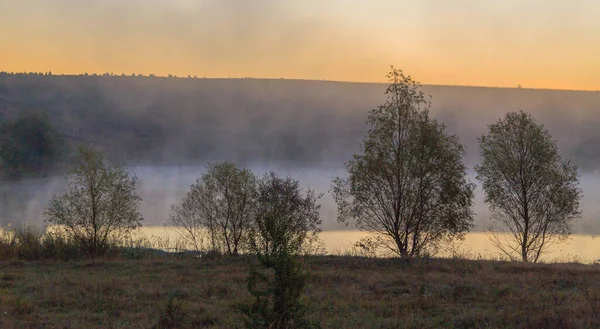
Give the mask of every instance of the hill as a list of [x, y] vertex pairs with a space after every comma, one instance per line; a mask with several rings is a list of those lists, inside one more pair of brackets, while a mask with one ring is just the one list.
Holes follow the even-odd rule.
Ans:
[[[80, 142], [93, 143], [105, 151], [111, 159], [130, 165], [191, 165], [210, 161], [229, 160], [241, 163], [277, 163], [297, 167], [340, 167], [356, 150], [366, 131], [365, 120], [368, 111], [385, 101], [385, 84], [273, 79], [208, 79], [117, 76], [83, 76], [21, 75], [0, 74], [0, 113], [8, 119], [28, 110], [45, 111], [71, 145]], [[478, 161], [477, 137], [486, 131], [488, 125], [508, 111], [523, 109], [547, 126], [563, 152], [585, 171], [594, 171], [600, 163], [600, 133], [597, 128], [600, 123], [600, 92], [441, 86], [424, 86], [423, 90], [432, 95], [432, 114], [447, 125], [450, 132], [458, 134], [467, 147], [467, 162], [470, 167]]]

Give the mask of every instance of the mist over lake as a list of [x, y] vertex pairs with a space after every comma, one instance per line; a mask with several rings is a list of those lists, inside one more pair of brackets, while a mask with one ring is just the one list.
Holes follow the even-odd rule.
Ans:
[[[138, 187], [143, 199], [141, 206], [145, 226], [164, 226], [168, 219], [171, 206], [178, 203], [209, 162], [230, 161], [249, 168], [259, 176], [270, 170], [297, 178], [304, 188], [309, 187], [324, 195], [320, 201], [323, 231], [353, 231], [355, 226], [336, 223], [336, 207], [328, 191], [333, 177], [345, 175], [344, 164], [358, 148], [367, 128], [365, 121], [369, 110], [384, 102], [386, 84], [344, 83], [315, 81], [252, 79], [175, 79], [142, 77], [0, 76], [0, 107], [7, 118], [14, 118], [26, 108], [44, 109], [71, 147], [83, 142], [95, 145], [106, 154], [108, 161], [124, 164], [128, 171], [138, 176]], [[466, 150], [465, 162], [472, 182], [477, 183], [472, 168], [480, 161], [477, 137], [486, 132], [487, 126], [509, 111], [521, 109], [530, 113], [548, 128], [562, 155], [580, 167], [580, 185], [583, 191], [582, 218], [572, 225], [573, 234], [600, 235], [600, 131], [599, 92], [470, 87], [424, 86], [422, 90], [432, 95], [431, 116], [445, 124], [449, 133], [458, 135]], [[0, 186], [0, 224], [43, 226], [43, 209], [53, 194], [64, 192], [66, 165], [50, 177], [3, 182]], [[475, 232], [485, 231], [491, 223], [480, 186], [475, 191]]]
[[[139, 178], [138, 187], [142, 197], [141, 211], [145, 219], [143, 225], [148, 226], [159, 226], [167, 223], [171, 206], [179, 202], [189, 188], [203, 173], [204, 166], [188, 166], [182, 167], [166, 166], [144, 167], [128, 167], [127, 170]], [[9, 182], [0, 186], [0, 216], [2, 225], [27, 223], [38, 226], [43, 225], [43, 210], [53, 193], [63, 193], [67, 184], [63, 176], [44, 179], [27, 180], [20, 182]], [[283, 166], [270, 165], [254, 166], [249, 167], [256, 175], [261, 176], [268, 171], [274, 170], [283, 176], [290, 176], [299, 180], [302, 188], [310, 188], [323, 195], [320, 201], [321, 207], [322, 227], [324, 231], [345, 230], [354, 230], [355, 226], [336, 223], [336, 206], [329, 191], [331, 181], [334, 177], [346, 175], [343, 165], [336, 169], [308, 168], [291, 168]], [[595, 235], [600, 233], [600, 205], [597, 198], [600, 193], [600, 173], [583, 173], [580, 179], [580, 186], [583, 191], [582, 206], [582, 218], [573, 224], [573, 233]], [[487, 206], [483, 202], [484, 195], [471, 169], [469, 179], [478, 185], [475, 192], [475, 231], [485, 231], [491, 223]]]
[[[139, 177], [138, 186], [142, 196], [141, 211], [144, 217], [143, 228], [138, 232], [142, 237], [168, 239], [173, 243], [180, 237], [176, 230], [167, 223], [171, 205], [178, 203], [185, 194], [192, 183], [201, 176], [205, 166], [189, 166], [183, 167], [165, 166], [145, 167], [128, 167], [127, 170]], [[281, 175], [288, 175], [298, 179], [303, 188], [312, 188], [318, 193], [324, 194], [321, 200], [321, 215], [323, 220], [321, 237], [325, 244], [325, 250], [330, 254], [342, 254], [351, 250], [354, 243], [369, 233], [357, 231], [354, 225], [347, 226], [336, 222], [336, 205], [328, 192], [332, 177], [346, 174], [343, 167], [335, 169], [309, 168], [287, 168], [283, 166], [269, 165], [255, 166], [250, 167], [254, 173], [260, 176], [270, 170], [275, 170]], [[582, 218], [573, 224], [573, 234], [567, 242], [550, 248], [549, 253], [542, 258], [543, 261], [570, 261], [576, 259], [585, 263], [591, 263], [600, 258], [600, 224], [598, 217], [600, 206], [596, 197], [600, 192], [600, 173], [586, 173], [581, 176], [580, 184], [584, 195], [582, 201]], [[52, 193], [62, 193], [66, 187], [64, 177], [53, 177], [47, 179], [31, 180], [15, 183], [4, 184], [0, 187], [2, 227], [10, 224], [17, 226], [24, 223], [40, 227], [44, 225], [43, 220], [43, 210]], [[466, 237], [465, 241], [457, 244], [450, 250], [441, 251], [440, 256], [452, 256], [452, 252], [457, 252], [468, 258], [496, 258], [502, 256], [489, 240], [485, 232], [491, 222], [487, 207], [483, 201], [483, 193], [478, 184], [475, 194], [475, 228]], [[474, 175], [471, 170], [469, 178], [476, 183]]]
[[145, 0], [0, 0], [0, 328], [413, 328], [600, 328], [600, 1], [467, 1]]

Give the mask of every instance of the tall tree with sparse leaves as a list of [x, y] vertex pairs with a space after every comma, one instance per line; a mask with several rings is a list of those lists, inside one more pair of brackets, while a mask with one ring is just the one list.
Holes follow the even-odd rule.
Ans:
[[567, 238], [570, 233], [570, 223], [580, 216], [579, 203], [581, 196], [581, 191], [578, 186], [578, 168], [560, 157], [557, 146], [544, 126], [536, 123], [530, 114], [521, 111], [507, 113], [505, 117], [490, 125], [488, 134], [479, 138], [482, 159], [482, 163], [475, 167], [477, 178], [481, 183], [485, 194], [485, 201], [489, 206], [494, 220], [501, 226], [497, 229], [508, 232], [508, 237], [496, 229], [492, 229], [492, 241], [503, 253], [512, 258], [519, 257], [525, 262], [536, 262], [548, 247]]
[[209, 164], [206, 173], [191, 186], [190, 190], [179, 205], [173, 206], [169, 222], [182, 230], [184, 234], [198, 251], [201, 247], [203, 237], [208, 231], [209, 235], [211, 248], [224, 252], [230, 255], [238, 255], [241, 250], [247, 247], [248, 235], [252, 225], [256, 195], [256, 178], [250, 170], [238, 168], [234, 163], [223, 162], [215, 164]]
[[139, 206], [142, 200], [136, 191], [136, 184], [137, 178], [128, 174], [120, 165], [110, 166], [105, 164], [103, 154], [87, 146], [79, 146], [75, 164], [68, 176], [68, 189], [63, 195], [55, 196], [51, 199], [45, 211], [46, 222], [51, 225], [56, 225], [78, 241], [91, 258], [105, 254], [112, 246], [141, 225], [143, 218], [139, 210]]
[[386, 91], [388, 98], [384, 104], [370, 111], [367, 121], [369, 129], [360, 149], [346, 165], [349, 176], [342, 178], [336, 178], [333, 182], [331, 191], [338, 206], [338, 221], [347, 223], [354, 222], [361, 229], [375, 233], [378, 243], [406, 259], [436, 250], [442, 242], [460, 238], [472, 227], [473, 217], [472, 209], [474, 184], [468, 182], [466, 168], [463, 163], [464, 149], [457, 136], [447, 134], [444, 125], [429, 117], [429, 102], [426, 96], [420, 89], [420, 84], [393, 67], [387, 77], [391, 83]]

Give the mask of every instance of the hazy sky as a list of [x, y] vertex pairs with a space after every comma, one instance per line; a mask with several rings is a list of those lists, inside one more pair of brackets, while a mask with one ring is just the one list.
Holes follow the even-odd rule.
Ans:
[[574, 89], [600, 89], [600, 0], [502, 0], [427, 0], [423, 1], [379, 0], [236, 0], [0, 0], [0, 71], [52, 71], [56, 73], [99, 72], [192, 75], [211, 77], [274, 77], [360, 81], [383, 81], [390, 63], [428, 84], [474, 85]]

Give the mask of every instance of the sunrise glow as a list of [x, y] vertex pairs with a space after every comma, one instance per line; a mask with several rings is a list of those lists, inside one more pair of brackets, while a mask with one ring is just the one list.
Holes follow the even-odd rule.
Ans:
[[0, 71], [28, 71], [70, 74], [106, 72], [188, 76], [324, 79], [331, 80], [373, 82], [381, 82], [391, 63], [428, 84], [465, 85], [600, 90], [600, 44], [598, 40], [600, 3], [593, 1], [490, 1], [468, 0], [455, 2], [436, 0], [418, 2], [387, 0], [272, 1], [112, 0], [0, 0]]

